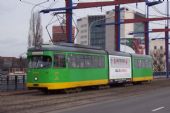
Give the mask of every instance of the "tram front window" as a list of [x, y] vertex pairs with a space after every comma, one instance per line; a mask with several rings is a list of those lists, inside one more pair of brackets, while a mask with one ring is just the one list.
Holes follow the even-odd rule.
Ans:
[[29, 59], [29, 68], [47, 68], [51, 67], [52, 64], [52, 60], [50, 56], [31, 56]]

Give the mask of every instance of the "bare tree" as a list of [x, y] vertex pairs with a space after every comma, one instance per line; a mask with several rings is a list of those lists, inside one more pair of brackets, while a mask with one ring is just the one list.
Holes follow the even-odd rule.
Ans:
[[33, 47], [40, 47], [42, 44], [43, 43], [42, 32], [41, 17], [39, 11], [35, 11], [37, 12], [33, 12], [31, 16], [30, 23], [29, 33], [28, 40], [28, 48]]

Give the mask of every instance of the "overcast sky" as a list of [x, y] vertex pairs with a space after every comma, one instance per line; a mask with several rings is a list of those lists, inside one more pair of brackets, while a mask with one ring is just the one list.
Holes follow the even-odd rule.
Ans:
[[[0, 56], [11, 56], [18, 57], [22, 54], [27, 51], [27, 42], [29, 26], [29, 21], [31, 14], [31, 10], [33, 6], [34, 5], [24, 3], [19, 0], [1, 0], [0, 5]], [[87, 9], [79, 10], [74, 11], [73, 18], [74, 16], [75, 22], [76, 20], [76, 19], [84, 16], [96, 14], [105, 14], [105, 11], [107, 11], [114, 8], [114, 6], [110, 6], [112, 7], [107, 7], [103, 8], [102, 13], [100, 9], [100, 8]], [[64, 7], [64, 0], [54, 0], [56, 1], [52, 0], [51, 1], [43, 5], [45, 7], [49, 7], [51, 4], [51, 7]], [[42, 14], [42, 22], [44, 26], [47, 25], [49, 21], [52, 17], [50, 14]], [[143, 13], [145, 13], [145, 7], [143, 3], [139, 3], [141, 4], [138, 4], [138, 8], [137, 10]], [[162, 4], [157, 6], [156, 6], [159, 10], [165, 13], [165, 3]], [[44, 29], [43, 34], [44, 32], [44, 38], [45, 42], [48, 42], [49, 38], [47, 35], [47, 33]], [[25, 0], [23, 1], [28, 1], [32, 3], [38, 3], [44, 0]], [[127, 5], [125, 6], [133, 9], [137, 9], [134, 7], [137, 5], [133, 5], [127, 6]], [[151, 14], [157, 15], [159, 14], [151, 10]], [[81, 1], [93, 1], [91, 0], [78, 0]], [[158, 25], [160, 26], [159, 28], [163, 27], [162, 25]], [[40, 9], [44, 9], [41, 7], [37, 8]], [[77, 2], [77, 0], [72, 0], [75, 2]], [[101, 1], [99, 0], [93, 0], [96, 1]], [[58, 23], [56, 22], [55, 24], [57, 25]], [[51, 30], [51, 28], [48, 29]]]

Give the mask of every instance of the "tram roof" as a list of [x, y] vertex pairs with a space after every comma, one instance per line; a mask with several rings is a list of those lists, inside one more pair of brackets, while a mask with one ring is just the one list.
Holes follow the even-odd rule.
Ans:
[[37, 48], [33, 47], [28, 49], [28, 51], [60, 51], [64, 52], [62, 51], [67, 52], [78, 52], [93, 53], [106, 54], [106, 51], [102, 49], [95, 47], [81, 45], [77, 44], [63, 43], [58, 43], [56, 44], [50, 44], [52, 45], [48, 44], [43, 44], [41, 47]]
[[122, 56], [126, 56], [130, 57], [131, 55], [129, 53], [123, 52], [111, 51], [113, 52], [109, 52], [109, 56], [110, 55]]
[[137, 54], [131, 54], [132, 57], [145, 58], [153, 58], [149, 55]]

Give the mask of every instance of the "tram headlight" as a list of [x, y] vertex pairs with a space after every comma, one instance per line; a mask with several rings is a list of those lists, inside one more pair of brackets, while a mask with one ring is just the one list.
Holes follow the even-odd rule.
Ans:
[[33, 79], [36, 81], [39, 79], [36, 77]]

